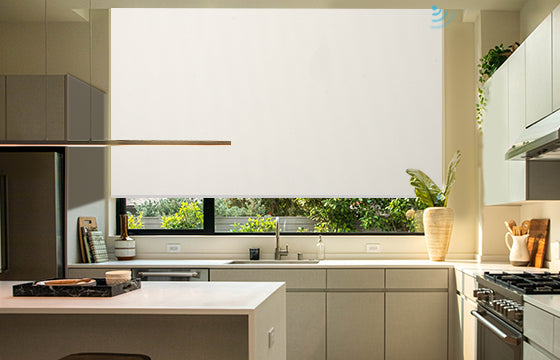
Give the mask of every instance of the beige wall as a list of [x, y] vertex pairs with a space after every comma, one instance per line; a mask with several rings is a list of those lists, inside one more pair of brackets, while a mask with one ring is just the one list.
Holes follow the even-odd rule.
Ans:
[[520, 12], [520, 38], [523, 42], [529, 34], [535, 29], [554, 8], [560, 4], [560, 0], [527, 0], [522, 8]]
[[[496, 206], [486, 207], [482, 205], [482, 186], [480, 186], [480, 205], [482, 209], [478, 223], [477, 258], [481, 261], [506, 261], [508, 256], [508, 251], [503, 240], [505, 232], [504, 221], [511, 219], [518, 221], [519, 215], [519, 206]], [[486, 54], [490, 49], [500, 44], [504, 44], [506, 47], [519, 40], [519, 33], [520, 19], [519, 12], [505, 11], [482, 11], [479, 17], [475, 22], [475, 52], [478, 54], [475, 61], [477, 65], [480, 58]], [[479, 135], [478, 140], [479, 169], [478, 170], [480, 182], [482, 183], [482, 160], [481, 156], [482, 150], [482, 145], [481, 138]], [[478, 85], [478, 68], [475, 69], [476, 80]]]
[[519, 29], [520, 19], [519, 12], [509, 11], [481, 11], [480, 18], [481, 34], [480, 43], [482, 55], [486, 54], [490, 49], [498, 45], [502, 44], [506, 47], [516, 42], [519, 42]]
[[[444, 28], [444, 95], [445, 99], [444, 170], [457, 149], [464, 153], [457, 171], [457, 180], [449, 201], [449, 206], [455, 210], [455, 222], [450, 249], [450, 253], [474, 254], [476, 250], [478, 211], [479, 207], [478, 196], [478, 167], [477, 134], [475, 118], [475, 80], [472, 74], [476, 71], [474, 63], [474, 24], [454, 21]], [[457, 12], [456, 18], [461, 19], [460, 11], [453, 10]]]

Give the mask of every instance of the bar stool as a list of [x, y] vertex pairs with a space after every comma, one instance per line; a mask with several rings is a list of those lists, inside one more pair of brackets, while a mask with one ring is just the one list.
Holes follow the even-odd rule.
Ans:
[[138, 354], [99, 353], [78, 353], [74, 354], [70, 354], [58, 360], [152, 360], [149, 356]]

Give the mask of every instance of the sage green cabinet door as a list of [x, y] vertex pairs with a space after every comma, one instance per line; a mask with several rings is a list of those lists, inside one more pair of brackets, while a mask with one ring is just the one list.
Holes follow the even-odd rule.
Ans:
[[326, 304], [326, 294], [323, 292], [287, 292], [286, 295], [287, 360], [325, 360], [326, 356], [325, 352], [326, 346], [325, 342], [326, 324], [325, 318]]
[[0, 75], [0, 140], [5, 140], [6, 138], [6, 116], [5, 118], [6, 112], [6, 76]]
[[447, 360], [448, 294], [441, 292], [395, 292], [386, 294], [386, 333], [385, 360], [394, 360], [411, 359], [420, 360]]
[[548, 15], [543, 21], [528, 37], [525, 42], [526, 50], [526, 124], [527, 126], [544, 117], [552, 112], [552, 44], [551, 40], [552, 34], [552, 26], [551, 15]]
[[6, 134], [8, 140], [42, 140], [46, 139], [46, 105], [47, 83], [47, 76], [29, 75], [10, 75], [5, 78], [7, 83], [6, 90], [6, 119], [7, 123]]
[[384, 356], [384, 294], [382, 293], [340, 292], [340, 293], [327, 293], [327, 360], [382, 360]]

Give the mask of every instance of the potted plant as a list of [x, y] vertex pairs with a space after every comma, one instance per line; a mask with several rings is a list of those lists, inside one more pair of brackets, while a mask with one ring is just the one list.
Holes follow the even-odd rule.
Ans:
[[506, 48], [503, 44], [501, 44], [490, 49], [487, 54], [480, 59], [480, 63], [478, 64], [479, 72], [479, 86], [477, 90], [478, 100], [476, 105], [477, 115], [476, 117], [478, 128], [481, 132], [482, 130], [483, 115], [486, 107], [487, 98], [486, 97], [486, 88], [484, 85], [486, 82], [494, 73], [520, 45], [516, 42]]
[[454, 217], [453, 209], [447, 207], [448, 198], [452, 187], [455, 181], [455, 172], [462, 155], [460, 151], [457, 151], [451, 160], [448, 166], [445, 181], [441, 190], [430, 177], [420, 170], [416, 169], [407, 169], [406, 172], [411, 176], [410, 183], [415, 189], [415, 194], [419, 200], [429, 207], [424, 210], [423, 220], [425, 239], [430, 260], [435, 261], [444, 261], [447, 254], [453, 227]]

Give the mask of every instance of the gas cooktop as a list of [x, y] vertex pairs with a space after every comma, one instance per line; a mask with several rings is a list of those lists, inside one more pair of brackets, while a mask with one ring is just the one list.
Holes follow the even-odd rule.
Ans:
[[560, 294], [560, 273], [551, 273], [547, 272], [541, 273], [530, 273], [526, 272], [520, 273], [509, 273], [505, 272], [501, 273], [495, 273], [485, 272], [483, 278], [487, 280], [514, 291], [524, 294]]

